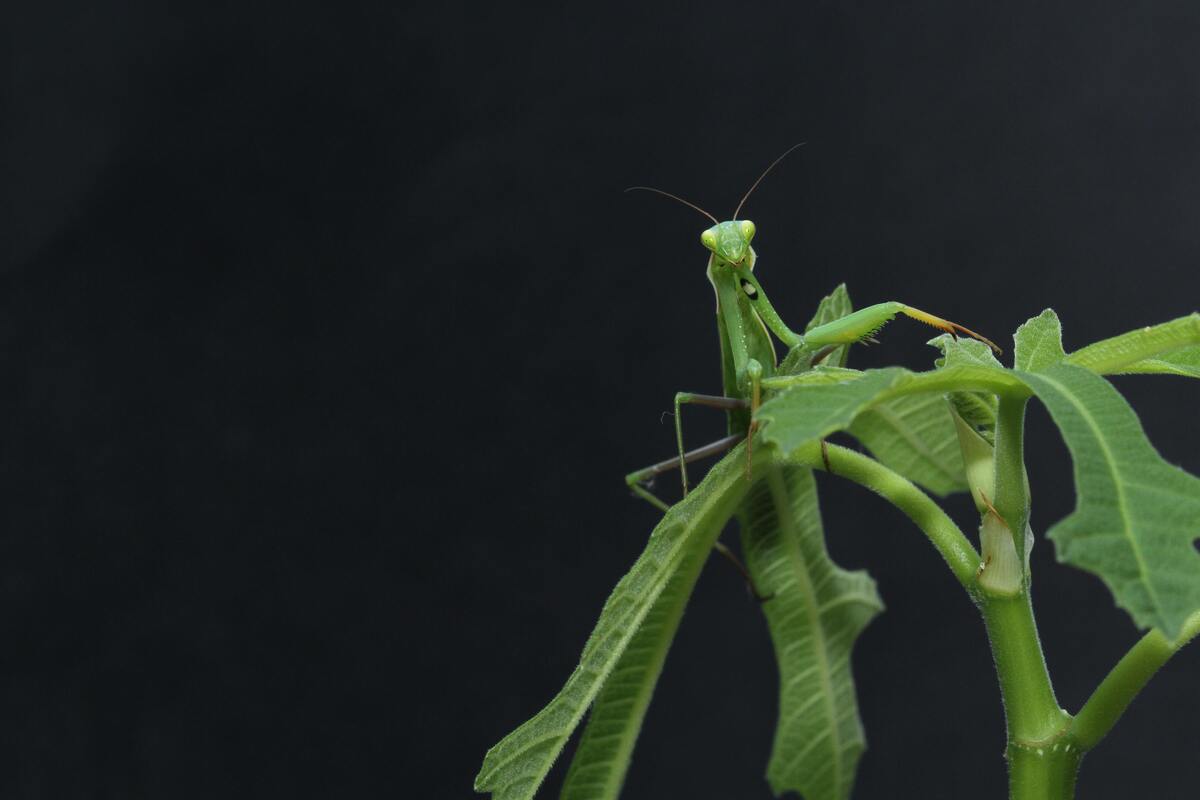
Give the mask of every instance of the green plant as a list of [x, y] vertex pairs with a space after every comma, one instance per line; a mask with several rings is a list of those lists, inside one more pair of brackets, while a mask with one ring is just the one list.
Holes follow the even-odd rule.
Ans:
[[[706, 232], [725, 370], [725, 397], [706, 399], [730, 414], [730, 436], [719, 447], [736, 445], [695, 488], [666, 510], [641, 556], [613, 590], [566, 686], [544, 709], [489, 751], [474, 787], [501, 800], [530, 799], [589, 707], [592, 711], [561, 793], [570, 800], [616, 798], [659, 672], [699, 571], [727, 519], [738, 516], [746, 572], [760, 598], [775, 648], [781, 681], [780, 714], [767, 775], [774, 792], [796, 791], [808, 800], [849, 798], [864, 742], [849, 664], [854, 641], [882, 606], [869, 576], [840, 569], [827, 555], [811, 470], [824, 470], [862, 485], [895, 504], [921, 529], [981, 612], [992, 649], [1006, 716], [1011, 798], [1071, 798], [1081, 760], [1101, 740], [1157, 669], [1200, 630], [1200, 480], [1162, 460], [1147, 439], [1134, 412], [1103, 375], [1142, 372], [1200, 377], [1200, 313], [1127, 333], [1066, 354], [1057, 317], [1050, 309], [1017, 328], [1012, 368], [1001, 365], [987, 344], [943, 334], [930, 342], [942, 352], [933, 369], [919, 373], [896, 367], [858, 371], [843, 366], [849, 344], [868, 336], [905, 306], [886, 303], [853, 313], [844, 286], [825, 298], [803, 336], [782, 325], [753, 275], [752, 224], [727, 221]], [[1042, 655], [1030, 597], [1030, 495], [1023, 457], [1025, 407], [1033, 397], [1044, 403], [1073, 457], [1078, 507], [1047, 532], [1061, 561], [1098, 575], [1145, 633], [1073, 716], [1058, 705]], [[970, 489], [979, 513], [979, 550], [920, 486], [937, 495]], [[630, 485], [653, 501], [639, 481], [718, 448], [683, 453], [681, 432], [679, 459], [632, 474]], [[872, 456], [824, 441], [840, 431], [859, 439]], [[791, 348], [777, 365], [767, 329]], [[718, 239], [741, 232], [745, 247]], [[677, 405], [703, 396], [680, 395]]]

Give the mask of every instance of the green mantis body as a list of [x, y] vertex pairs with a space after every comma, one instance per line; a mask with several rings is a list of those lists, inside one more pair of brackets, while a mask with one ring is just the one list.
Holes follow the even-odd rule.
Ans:
[[677, 463], [681, 470], [685, 494], [687, 490], [686, 462], [712, 453], [714, 445], [689, 454], [684, 452], [679, 411], [683, 404], [692, 403], [724, 408], [729, 414], [729, 436], [720, 444], [731, 444], [755, 432], [753, 414], [764, 398], [763, 381], [777, 374], [779, 369], [772, 334], [788, 347], [791, 371], [804, 372], [838, 347], [868, 340], [899, 313], [953, 334], [964, 333], [981, 340], [999, 352], [991, 341], [957, 324], [894, 300], [872, 305], [799, 334], [784, 324], [753, 272], [758, 257], [750, 244], [757, 230], [753, 221], [736, 219], [715, 224], [701, 233], [701, 242], [710, 253], [706, 272], [716, 294], [718, 330], [722, 360], [723, 398], [685, 393], [678, 394], [674, 403], [679, 460], [664, 462], [628, 475], [627, 483], [639, 494], [662, 506], [641, 484]]
[[[841, 367], [847, 345], [866, 339], [900, 312], [950, 332], [971, 332], [899, 302], [884, 303], [851, 313], [845, 291], [834, 292], [802, 334], [785, 325], [755, 276], [754, 223], [737, 219], [742, 203], [725, 223], [702, 211], [714, 224], [700, 235], [708, 254], [707, 276], [714, 289], [723, 378], [722, 395], [677, 394], [675, 400], [678, 456], [626, 476], [630, 488], [665, 512], [644, 553], [614, 591], [576, 669], [552, 703], [490, 750], [475, 786], [501, 800], [529, 800], [587, 707], [592, 712], [564, 782], [563, 800], [615, 800], [621, 788], [636, 738], [672, 639], [711, 547], [730, 557], [761, 601], [779, 665], [779, 717], [767, 777], [776, 796], [792, 790], [815, 800], [847, 800], [859, 757], [865, 747], [849, 665], [852, 643], [882, 606], [869, 575], [840, 569], [828, 556], [811, 468], [750, 451], [757, 438], [755, 413], [760, 403], [792, 377], [818, 367]], [[685, 454], [679, 412], [683, 404], [707, 405], [728, 413], [728, 436]], [[745, 440], [745, 474], [730, 457], [713, 468], [700, 491], [687, 493], [686, 463], [733, 447]], [[649, 492], [646, 481], [680, 467], [685, 497], [674, 509]], [[717, 539], [731, 515], [738, 519], [745, 566]], [[776, 356], [775, 339], [789, 349], [782, 361]]]
[[[678, 456], [626, 476], [633, 491], [666, 511], [667, 507], [643, 482], [678, 466], [685, 497], [688, 493], [687, 462], [718, 453], [745, 439], [747, 491], [736, 509], [743, 562], [717, 539], [712, 546], [732, 562], [762, 605], [779, 664], [780, 696], [779, 717], [767, 777], [776, 795], [795, 790], [806, 797], [847, 798], [865, 742], [857, 711], [848, 661], [853, 640], [883, 606], [868, 575], [842, 570], [828, 557], [812, 471], [806, 467], [778, 465], [767, 459], [750, 475], [757, 425], [754, 413], [782, 379], [821, 366], [842, 367], [848, 345], [867, 340], [899, 313], [947, 332], [966, 334], [994, 344], [961, 326], [894, 300], [851, 312], [844, 292], [832, 295], [803, 334], [792, 330], [779, 316], [754, 272], [758, 256], [750, 244], [756, 233], [754, 222], [736, 219], [741, 203], [730, 221], [714, 221], [699, 237], [709, 254], [706, 273], [715, 293], [723, 382], [722, 397], [677, 393], [674, 403]], [[728, 436], [690, 453], [684, 451], [680, 413], [683, 404], [707, 405], [727, 411]], [[789, 349], [782, 362], [776, 357], [775, 338]], [[573, 772], [567, 783], [573, 792], [581, 784], [570, 779], [583, 776]], [[818, 763], [805, 762], [810, 754]]]
[[[707, 276], [714, 289], [722, 368], [722, 397], [677, 393], [674, 403], [678, 456], [626, 476], [633, 491], [666, 511], [667, 507], [643, 482], [678, 466], [685, 497], [688, 493], [686, 463], [746, 441], [746, 492], [736, 510], [743, 562], [717, 539], [712, 546], [735, 565], [762, 606], [779, 663], [780, 695], [779, 717], [767, 777], [775, 794], [798, 790], [804, 797], [847, 798], [865, 742], [858, 716], [848, 662], [853, 639], [883, 607], [869, 575], [842, 570], [828, 557], [812, 471], [806, 467], [778, 465], [767, 459], [750, 475], [757, 425], [754, 413], [782, 379], [821, 366], [842, 367], [848, 345], [867, 340], [899, 313], [946, 331], [984, 338], [958, 325], [895, 300], [851, 312], [844, 292], [823, 307], [803, 334], [784, 323], [754, 272], [758, 258], [751, 244], [757, 229], [752, 221], [736, 219], [741, 203], [730, 221], [716, 221], [700, 235], [708, 254]], [[680, 412], [683, 404], [707, 405], [727, 411], [728, 436], [689, 454], [684, 450]], [[775, 338], [789, 350], [782, 362], [776, 357]], [[816, 754], [817, 766], [801, 758]]]

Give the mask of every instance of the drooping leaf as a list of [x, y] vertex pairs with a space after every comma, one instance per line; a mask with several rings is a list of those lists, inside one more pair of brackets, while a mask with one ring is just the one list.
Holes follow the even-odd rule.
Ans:
[[636, 632], [594, 701], [581, 739], [572, 759], [560, 796], [564, 800], [611, 800], [618, 797], [629, 767], [633, 750], [664, 662], [705, 559], [703, 554], [693, 554], [678, 568]]
[[1068, 362], [1101, 374], [1132, 373], [1156, 373], [1200, 377], [1200, 313], [1194, 313], [1162, 324], [1140, 328], [1084, 347], [1067, 357]]
[[1046, 309], [1038, 316], [1030, 319], [1019, 327], [1014, 336], [1015, 347], [1014, 352], [1015, 369], [1033, 372], [1040, 371], [1062, 361], [1066, 356], [1062, 343], [1062, 334], [1060, 322], [1055, 312], [1051, 309]]
[[[714, 466], [699, 486], [668, 511], [652, 533], [644, 551], [608, 598], [577, 666], [558, 695], [545, 708], [489, 750], [475, 782], [476, 791], [492, 793], [494, 800], [530, 800], [573, 731], [615, 669], [636, 635], [681, 570], [695, 567], [691, 560], [704, 558], [746, 491], [744, 445], [737, 448]], [[659, 640], [624, 677], [642, 671], [640, 682], [645, 692], [653, 685], [653, 676], [646, 680], [650, 672], [657, 674], [657, 649], [667, 644]], [[631, 724], [640, 724], [640, 710], [630, 714]], [[627, 757], [627, 751], [622, 747], [609, 758]], [[661, 624], [660, 635], [665, 636], [675, 627]], [[681, 581], [677, 588], [682, 592], [687, 582]], [[613, 769], [623, 775], [624, 764]], [[676, 602], [669, 593], [666, 600]]]
[[953, 420], [943, 398], [936, 393], [900, 397], [874, 404], [855, 417], [848, 429], [850, 434], [863, 443], [880, 462], [938, 496], [942, 496], [967, 489], [960, 451]]
[[850, 796], [859, 759], [866, 745], [850, 665], [851, 650], [859, 634], [883, 607], [872, 580], [865, 572], [846, 572], [831, 561], [827, 553], [812, 471], [796, 467], [768, 467], [758, 479], [743, 504], [740, 515], [744, 555], [758, 591], [771, 598], [763, 603], [779, 666], [780, 710], [767, 775], [775, 795], [794, 790], [808, 800], [844, 800]]
[[1083, 367], [1061, 363], [1038, 373], [1018, 373], [1047, 407], [1073, 456], [1077, 499], [1076, 509], [1047, 533], [1054, 542], [1059, 560], [1098, 575], [1109, 587], [1117, 601], [1142, 628], [1158, 628], [1170, 639], [1177, 637], [1188, 616], [1200, 608], [1200, 555], [1193, 544], [1200, 536], [1200, 480], [1163, 460], [1147, 439], [1135, 413], [1111, 384]]

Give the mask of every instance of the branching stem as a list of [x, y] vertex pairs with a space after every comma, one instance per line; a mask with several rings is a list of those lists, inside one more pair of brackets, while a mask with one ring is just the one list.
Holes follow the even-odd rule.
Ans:
[[959, 582], [968, 590], [972, 590], [979, 561], [979, 555], [962, 531], [936, 503], [911, 482], [868, 456], [835, 444], [813, 442], [797, 449], [790, 458], [791, 462], [820, 470], [826, 470], [855, 482], [882, 496], [902, 511], [916, 524], [942, 556]]
[[1114, 667], [1092, 694], [1072, 723], [1070, 731], [1072, 737], [1085, 749], [1093, 748], [1108, 732], [1119, 719], [1132, 701], [1156, 672], [1181, 648], [1200, 633], [1200, 611], [1189, 618], [1179, 639], [1172, 643], [1159, 630], [1152, 630], [1136, 643]]

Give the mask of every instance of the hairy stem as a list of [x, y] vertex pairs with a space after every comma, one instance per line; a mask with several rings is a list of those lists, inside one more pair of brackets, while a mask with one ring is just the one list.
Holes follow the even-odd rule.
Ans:
[[1035, 748], [1047, 745], [1064, 732], [1071, 717], [1058, 706], [1044, 659], [1028, 592], [1024, 591], [1016, 597], [980, 596], [979, 604], [990, 641], [1003, 701], [1010, 745]]
[[1156, 672], [1181, 648], [1200, 633], [1200, 611], [1188, 619], [1180, 639], [1174, 642], [1170, 641], [1158, 630], [1151, 630], [1125, 654], [1096, 689], [1074, 720], [1070, 729], [1071, 736], [1085, 749], [1093, 748], [1112, 728], [1132, 701]]
[[815, 469], [824, 470], [853, 481], [879, 494], [905, 513], [922, 531], [942, 556], [955, 576], [964, 587], [969, 589], [973, 586], [980, 556], [960, 529], [936, 503], [914, 484], [870, 457], [841, 446], [814, 441], [797, 449], [790, 458], [792, 462]]
[[[976, 581], [980, 557], [962, 531], [928, 495], [907, 480], [866, 455], [842, 447], [817, 442], [796, 450], [791, 460], [816, 469], [824, 469], [867, 487], [899, 507], [925, 534], [982, 611], [993, 653], [1006, 714], [1011, 797], [1015, 800], [1067, 800], [1073, 796], [1076, 773], [1083, 752], [1065, 736], [1071, 718], [1057, 703], [1040, 645], [1026, 581], [1017, 597], [991, 596]], [[1028, 516], [1028, 492], [1023, 461], [1024, 397], [1001, 398], [997, 443], [997, 481], [997, 505], [1003, 502], [1010, 519], [1019, 522], [1022, 533]]]
[[1069, 800], [1074, 797], [1077, 775], [1084, 752], [1067, 741], [1060, 741], [1041, 747], [1027, 747], [1010, 745], [1006, 753], [1009, 764], [1009, 800]]
[[1003, 395], [998, 395], [995, 453], [995, 507], [1012, 532], [1017, 553], [1023, 558], [1027, 555], [1024, 535], [1029, 517], [1030, 500], [1023, 453], [1024, 421], [1028, 398], [1017, 395]]

